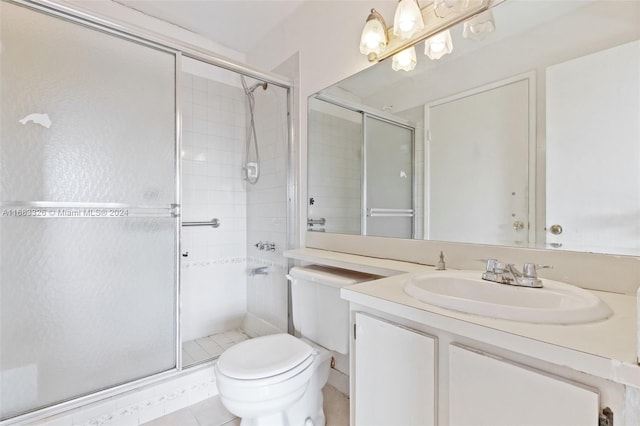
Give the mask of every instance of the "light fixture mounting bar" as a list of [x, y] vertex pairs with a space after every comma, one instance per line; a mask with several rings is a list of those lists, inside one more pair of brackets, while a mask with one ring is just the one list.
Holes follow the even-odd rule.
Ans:
[[389, 42], [384, 52], [378, 56], [369, 60], [374, 61], [381, 61], [394, 55], [405, 49], [422, 41], [442, 31], [450, 28], [490, 8], [491, 0], [469, 0], [469, 5], [462, 13], [454, 13], [444, 17], [438, 17], [435, 13], [433, 2], [421, 9], [422, 16], [425, 24], [424, 28], [407, 40], [403, 40], [393, 34], [393, 27], [387, 29], [387, 34]]

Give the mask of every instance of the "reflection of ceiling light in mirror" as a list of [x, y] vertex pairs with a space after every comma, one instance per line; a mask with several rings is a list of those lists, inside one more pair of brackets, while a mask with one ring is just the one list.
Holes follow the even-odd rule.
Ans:
[[445, 55], [451, 53], [453, 49], [452, 38], [449, 30], [446, 30], [435, 35], [429, 38], [425, 42], [425, 53], [430, 59], [435, 60], [439, 59]]
[[471, 39], [480, 41], [485, 39], [487, 35], [495, 30], [495, 21], [492, 10], [490, 9], [464, 22], [463, 31], [463, 37], [466, 39]]
[[398, 53], [393, 56], [392, 61], [392, 69], [395, 71], [401, 70], [408, 71], [412, 71], [415, 67], [417, 62], [416, 57], [415, 46], [411, 46], [405, 49]]
[[441, 18], [445, 17], [453, 13], [457, 13], [462, 11], [469, 6], [469, 0], [434, 0], [434, 11], [436, 15]]
[[417, 32], [424, 28], [424, 23], [419, 5], [417, 0], [400, 0], [396, 9], [394, 18], [393, 33], [402, 39], [408, 39]]
[[385, 50], [387, 43], [387, 29], [386, 24], [383, 18], [375, 9], [371, 9], [371, 12], [367, 19], [361, 35], [360, 50], [361, 53], [369, 56], [371, 61], [371, 57], [373, 54], [373, 60]]

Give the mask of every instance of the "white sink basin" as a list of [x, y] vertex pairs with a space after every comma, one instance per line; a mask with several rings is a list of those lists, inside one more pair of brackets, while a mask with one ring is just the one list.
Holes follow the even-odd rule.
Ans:
[[411, 277], [404, 286], [404, 291], [409, 295], [425, 303], [466, 313], [515, 321], [546, 324], [573, 324], [586, 323], [605, 319], [613, 314], [605, 303], [592, 293], [575, 286], [543, 278], [543, 288], [530, 288], [513, 286], [481, 280], [482, 271], [435, 271]]

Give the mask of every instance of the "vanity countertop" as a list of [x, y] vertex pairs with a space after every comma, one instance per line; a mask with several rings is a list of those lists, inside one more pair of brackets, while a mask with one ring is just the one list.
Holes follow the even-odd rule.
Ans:
[[568, 365], [575, 370], [624, 384], [640, 387], [640, 367], [637, 362], [638, 317], [636, 296], [599, 291], [592, 291], [613, 309], [614, 314], [606, 320], [587, 324], [567, 325], [534, 324], [497, 319], [462, 313], [423, 303], [407, 295], [403, 290], [404, 283], [411, 274], [433, 271], [433, 267], [418, 264], [308, 248], [285, 251], [285, 257], [297, 260], [379, 275], [384, 278], [358, 284], [342, 289], [341, 296], [348, 301], [403, 318], [456, 334], [468, 336], [504, 349], [528, 355], [538, 359], [560, 365]]

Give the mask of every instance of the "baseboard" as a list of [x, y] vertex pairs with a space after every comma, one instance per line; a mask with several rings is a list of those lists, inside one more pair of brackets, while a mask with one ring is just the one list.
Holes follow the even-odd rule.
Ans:
[[329, 372], [328, 384], [332, 386], [342, 393], [348, 397], [349, 395], [349, 376], [337, 370], [332, 368]]

